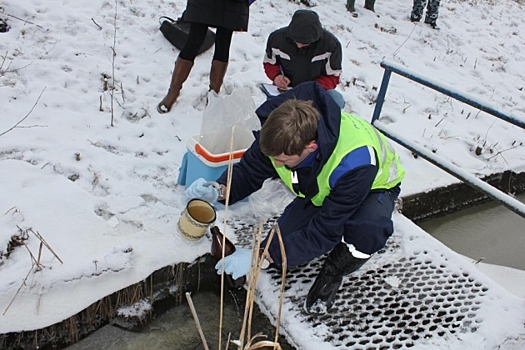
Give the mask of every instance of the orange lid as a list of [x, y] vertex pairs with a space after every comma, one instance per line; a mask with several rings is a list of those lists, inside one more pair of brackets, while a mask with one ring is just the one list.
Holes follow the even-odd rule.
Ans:
[[[211, 154], [204, 148], [198, 143], [196, 143], [195, 146], [195, 152], [199, 155], [203, 157], [205, 159], [210, 162], [216, 163], [220, 162], [227, 161], [231, 158], [229, 153], [224, 153], [216, 155]], [[237, 151], [233, 152], [233, 159], [240, 159], [244, 153], [244, 150], [240, 150], [242, 151]]]

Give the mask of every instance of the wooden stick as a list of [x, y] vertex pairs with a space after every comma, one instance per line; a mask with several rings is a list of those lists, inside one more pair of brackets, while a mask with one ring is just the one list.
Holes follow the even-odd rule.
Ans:
[[[281, 317], [282, 307], [284, 299], [285, 284], [287, 269], [287, 259], [283, 241], [279, 226], [275, 223], [276, 232], [277, 230], [277, 235], [279, 240], [280, 248], [282, 259], [282, 272], [281, 287], [279, 305], [277, 319], [275, 339], [276, 344], [278, 340], [280, 321]], [[268, 243], [267, 245], [266, 249], [268, 247]]]
[[200, 324], [196, 311], [189, 292], [186, 292], [185, 295], [188, 302], [188, 304], [192, 313], [196, 326], [197, 329], [202, 342], [205, 350], [209, 350], [207, 343]]
[[222, 250], [221, 259], [222, 263], [221, 284], [220, 307], [219, 324], [218, 349], [221, 350], [222, 340], [222, 328], [223, 316], [224, 294], [224, 280], [225, 270], [224, 261], [225, 255], [226, 225], [228, 214], [228, 210], [233, 167], [233, 158], [234, 138], [234, 134], [235, 126], [233, 126], [231, 131], [230, 146], [230, 150], [228, 162], [227, 177], [226, 191], [225, 198], [225, 205], [223, 227]]
[[[264, 256], [266, 255], [269, 245], [276, 231], [272, 228], [271, 232], [269, 233], [268, 240], [262, 255], [257, 254], [255, 255], [256, 263], [253, 267], [252, 265], [250, 282], [248, 287], [244, 318], [243, 321], [243, 326], [242, 326], [240, 339], [241, 343], [241, 349], [243, 344], [244, 334], [246, 331], [250, 333], [251, 331], [251, 322], [253, 311], [254, 296], [259, 276], [262, 269], [262, 265], [264, 261]], [[258, 239], [253, 241], [261, 241], [262, 231], [262, 222], [259, 226], [257, 235]], [[249, 339], [248, 343], [252, 342], [249, 335], [246, 339]]]

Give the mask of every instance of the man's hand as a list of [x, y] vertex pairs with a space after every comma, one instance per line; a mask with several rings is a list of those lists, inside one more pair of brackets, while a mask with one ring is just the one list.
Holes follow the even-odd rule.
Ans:
[[281, 74], [276, 77], [275, 78], [273, 82], [277, 87], [283, 89], [287, 89], [291, 81], [285, 76]]
[[236, 248], [234, 253], [224, 258], [224, 265], [221, 259], [215, 266], [218, 275], [222, 274], [223, 266], [226, 274], [231, 274], [234, 279], [247, 275], [250, 271], [251, 264], [252, 258], [252, 253], [251, 249], [241, 248]]
[[189, 199], [199, 198], [211, 203], [217, 201], [219, 195], [218, 190], [219, 186], [216, 182], [210, 181], [207, 182], [204, 178], [200, 178], [196, 180], [190, 185], [186, 188], [185, 193], [186, 197]]

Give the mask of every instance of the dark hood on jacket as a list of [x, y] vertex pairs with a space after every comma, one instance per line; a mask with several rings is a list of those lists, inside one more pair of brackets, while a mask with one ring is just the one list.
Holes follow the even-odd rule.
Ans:
[[288, 29], [287, 35], [293, 40], [298, 43], [306, 44], [310, 44], [316, 42], [321, 38], [323, 30], [318, 14], [316, 12], [309, 10], [297, 10], [294, 14], [290, 23]]

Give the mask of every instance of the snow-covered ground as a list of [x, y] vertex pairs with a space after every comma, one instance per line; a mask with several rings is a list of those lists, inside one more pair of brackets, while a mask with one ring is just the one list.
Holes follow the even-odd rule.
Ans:
[[[0, 2], [0, 17], [8, 20], [10, 31], [0, 34], [0, 302], [0, 333], [39, 329], [64, 320], [108, 294], [139, 281], [161, 267], [191, 260], [209, 251], [209, 242], [188, 243], [178, 236], [175, 225], [185, 205], [183, 188], [177, 185], [178, 170], [190, 136], [199, 134], [208, 88], [208, 77], [213, 49], [199, 56], [179, 99], [170, 114], [158, 115], [155, 107], [166, 93], [177, 52], [158, 31], [160, 15], [176, 17], [185, 9], [185, 1], [57, 1], [18, 0]], [[442, 1], [437, 30], [408, 20], [412, 2], [399, 0], [376, 2], [377, 16], [356, 4], [360, 16], [353, 19], [345, 9], [344, 1], [318, 0], [317, 11], [324, 26], [339, 38], [344, 48], [342, 83], [339, 88], [346, 101], [345, 109], [370, 121], [383, 71], [379, 64], [384, 58], [470, 94], [521, 120], [525, 120], [525, 38], [523, 0]], [[479, 177], [507, 169], [525, 171], [525, 131], [395, 75], [391, 81], [381, 120], [389, 127]], [[256, 106], [266, 99], [254, 84], [267, 81], [261, 66], [266, 38], [273, 29], [287, 25], [294, 11], [304, 6], [285, 0], [257, 0], [252, 6], [248, 32], [234, 34], [230, 63], [221, 95], [247, 87]], [[407, 173], [401, 195], [417, 193], [452, 183], [457, 180], [397, 146]], [[255, 199], [230, 206], [228, 217], [250, 222], [275, 213], [286, 201], [267, 203], [268, 190]], [[497, 275], [503, 285], [508, 270], [491, 266], [479, 269]], [[219, 221], [224, 218], [224, 207], [217, 207]], [[42, 240], [49, 245], [39, 250]]]

